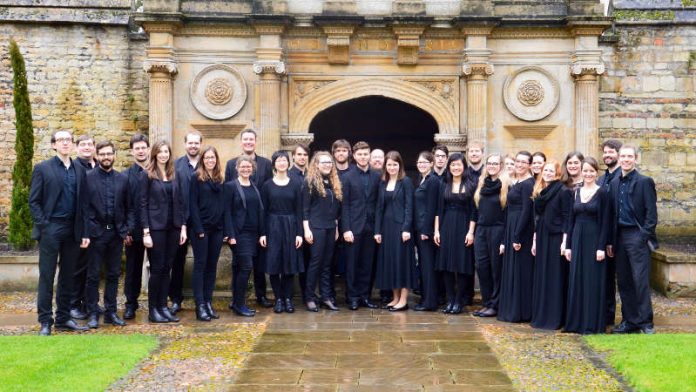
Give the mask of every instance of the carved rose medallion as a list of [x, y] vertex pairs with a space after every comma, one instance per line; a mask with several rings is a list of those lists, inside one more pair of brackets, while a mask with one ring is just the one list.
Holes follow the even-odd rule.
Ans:
[[230, 118], [239, 112], [245, 103], [247, 95], [246, 84], [241, 74], [234, 68], [230, 66], [219, 64], [206, 67], [197, 74], [192, 82], [190, 92], [190, 96], [193, 106], [205, 117], [216, 120], [222, 120]]
[[530, 66], [521, 68], [508, 77], [505, 82], [503, 90], [503, 96], [505, 104], [508, 109], [512, 114], [521, 119], [527, 121], [537, 121], [546, 117], [554, 111], [558, 104], [560, 93], [559, 84], [553, 75], [541, 67], [535, 66]]

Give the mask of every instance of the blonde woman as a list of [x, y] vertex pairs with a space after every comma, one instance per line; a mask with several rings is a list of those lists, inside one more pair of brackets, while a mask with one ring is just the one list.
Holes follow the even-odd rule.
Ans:
[[337, 223], [343, 197], [342, 193], [341, 184], [334, 161], [330, 153], [322, 150], [314, 154], [309, 166], [302, 191], [303, 219], [304, 240], [310, 245], [310, 259], [306, 274], [306, 310], [318, 313], [316, 288], [319, 283], [321, 299], [321, 304], [330, 310], [337, 312], [338, 308], [332, 299], [331, 270], [331, 262], [336, 241], [338, 237], [338, 230]]

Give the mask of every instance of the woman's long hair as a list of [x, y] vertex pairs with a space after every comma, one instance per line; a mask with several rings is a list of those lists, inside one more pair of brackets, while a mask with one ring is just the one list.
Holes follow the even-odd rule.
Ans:
[[[165, 140], [159, 140], [151, 147], [150, 158], [148, 164], [147, 171], [149, 179], [156, 179], [163, 180], [165, 174], [168, 181], [173, 181], [175, 177], [175, 172], [172, 155], [172, 150], [170, 144]], [[157, 164], [157, 156], [162, 146], [165, 146], [169, 152], [169, 158], [165, 165], [165, 173], [161, 173]]]
[[561, 181], [567, 186], [571, 188], [574, 186], [574, 180], [569, 174], [567, 170], [567, 163], [571, 158], [576, 157], [581, 163], [581, 169], [582, 167], [582, 163], [584, 160], [584, 156], [581, 152], [577, 151], [573, 151], [568, 153], [563, 162], [561, 169]]
[[[500, 200], [500, 204], [503, 209], [506, 207], [509, 181], [507, 176], [504, 175], [505, 171], [504, 163], [504, 159], [502, 155], [497, 153], [493, 153], [486, 156], [484, 167], [492, 157], [498, 157], [500, 162], [500, 171], [498, 172], [497, 179], [501, 181]], [[483, 187], [485, 183], [485, 180], [488, 176], [486, 172], [483, 172], [479, 178], [478, 185], [474, 195], [474, 200], [477, 207], [479, 206], [480, 196], [480, 192]]]
[[391, 160], [399, 164], [399, 169], [396, 180], [402, 180], [405, 176], [405, 171], [402, 156], [396, 151], [389, 151], [385, 156], [385, 158], [382, 176], [382, 181], [390, 181], [391, 177], [386, 169], [387, 160]]
[[561, 165], [557, 160], [553, 159], [548, 159], [542, 168], [542, 172], [541, 172], [536, 180], [533, 190], [532, 195], [532, 199], [538, 197], [542, 190], [546, 188], [548, 184], [543, 178], [543, 171], [546, 166], [550, 165], [554, 166], [555, 173], [554, 180], [559, 180], [561, 177]]
[[[316, 151], [314, 154], [310, 162], [306, 177], [306, 182], [310, 192], [316, 192], [323, 197], [326, 197], [326, 192], [323, 181], [323, 177], [319, 168], [319, 163], [320, 157], [324, 156], [334, 161], [332, 155], [326, 151]], [[342, 201], [342, 187], [335, 164], [334, 163], [328, 176], [329, 183], [336, 198], [340, 201]]]
[[[209, 180], [218, 183], [223, 183], [223, 176], [221, 172], [220, 161], [218, 153], [216, 149], [212, 146], [206, 146], [202, 151], [200, 155], [200, 160], [198, 166], [196, 170], [196, 176], [199, 182], [205, 182]], [[205, 167], [205, 162], [204, 158], [206, 153], [213, 151], [216, 159], [216, 163], [211, 174]]]

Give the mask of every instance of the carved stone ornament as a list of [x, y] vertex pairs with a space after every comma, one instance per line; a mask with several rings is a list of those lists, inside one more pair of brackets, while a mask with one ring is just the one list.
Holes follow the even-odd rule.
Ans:
[[247, 97], [247, 93], [246, 84], [241, 74], [233, 67], [221, 64], [215, 64], [207, 67], [200, 71], [195, 77], [192, 82], [190, 90], [190, 98], [195, 108], [204, 116], [210, 119], [217, 120], [222, 120], [230, 118], [239, 112], [244, 105]]
[[143, 67], [144, 70], [149, 73], [166, 73], [172, 76], [177, 74], [178, 70], [177, 66], [174, 62], [168, 61], [145, 61]]
[[286, 71], [285, 63], [282, 61], [265, 60], [261, 60], [254, 63], [252, 67], [254, 73], [258, 74], [267, 73], [274, 73], [279, 75], [283, 75]]
[[527, 121], [537, 121], [546, 117], [554, 111], [558, 104], [560, 95], [559, 83], [553, 75], [541, 67], [535, 66], [522, 67], [516, 71], [506, 79], [503, 89], [503, 96], [505, 104], [508, 109], [512, 114], [521, 119]]
[[280, 135], [282, 148], [286, 150], [291, 150], [295, 148], [299, 144], [303, 144], [309, 146], [314, 140], [314, 134], [310, 133], [289, 133]]
[[436, 133], [434, 136], [434, 142], [437, 144], [442, 144], [448, 147], [451, 152], [456, 151], [460, 152], [466, 150], [467, 140], [467, 136], [459, 134], [450, 134]]

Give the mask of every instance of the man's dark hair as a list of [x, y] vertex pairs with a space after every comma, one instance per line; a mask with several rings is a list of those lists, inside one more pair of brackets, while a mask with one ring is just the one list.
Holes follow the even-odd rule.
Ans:
[[148, 147], [150, 146], [148, 137], [140, 133], [136, 133], [131, 137], [130, 142], [130, 148], [132, 149], [134, 145], [135, 144], [139, 142], [145, 142]]
[[449, 150], [447, 146], [445, 145], [440, 144], [433, 147], [432, 152], [434, 155], [437, 150], [440, 150], [444, 152], [449, 156]]
[[608, 147], [614, 150], [618, 153], [621, 148], [623, 144], [621, 141], [614, 139], [609, 139], [602, 143], [601, 147], [603, 151], [605, 147]]
[[108, 140], [106, 140], [98, 143], [95, 148], [95, 152], [97, 153], [102, 149], [107, 147], [111, 147], [114, 152], [116, 151], [115, 147], [112, 141]]

